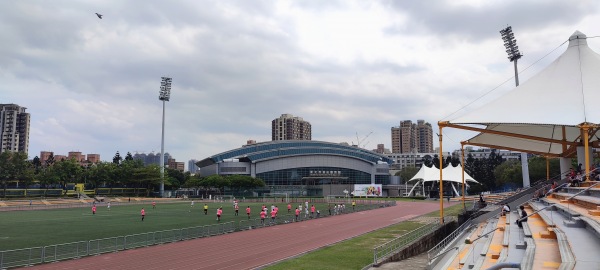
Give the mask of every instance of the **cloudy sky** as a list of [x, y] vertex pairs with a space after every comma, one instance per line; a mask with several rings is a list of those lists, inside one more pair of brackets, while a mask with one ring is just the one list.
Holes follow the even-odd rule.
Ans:
[[[401, 121], [422, 119], [433, 124], [437, 132], [437, 121], [452, 118], [483, 105], [513, 88], [513, 65], [508, 61], [499, 30], [511, 24], [523, 57], [519, 62], [521, 81], [526, 80], [562, 53], [567, 47], [563, 43], [577, 29], [590, 37], [600, 35], [600, 3], [596, 1], [325, 1], [317, 0], [288, 1], [57, 1], [0, 1], [0, 103], [15, 103], [25, 107], [31, 115], [30, 158], [45, 150], [61, 154], [73, 151], [101, 154], [102, 160], [110, 160], [116, 152], [160, 152], [162, 104], [158, 99], [161, 76], [173, 77], [171, 101], [166, 104], [166, 129], [165, 150], [178, 160], [200, 159], [241, 146], [249, 139], [269, 142], [271, 121], [286, 112], [311, 122], [314, 140], [355, 143], [358, 137], [371, 150], [380, 142], [391, 148], [390, 128]], [[444, 128], [444, 150], [459, 149], [459, 142], [474, 135]], [[599, 39], [588, 39], [589, 46], [600, 53]], [[103, 19], [96, 18], [95, 11], [104, 15]]]

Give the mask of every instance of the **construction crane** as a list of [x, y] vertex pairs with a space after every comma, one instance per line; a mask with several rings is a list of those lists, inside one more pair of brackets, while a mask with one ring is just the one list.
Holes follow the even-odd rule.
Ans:
[[358, 133], [359, 132], [356, 132], [357, 142], [356, 146], [360, 148], [364, 148], [370, 142], [362, 143], [373, 133], [372, 131], [369, 133], [361, 139], [359, 138]]

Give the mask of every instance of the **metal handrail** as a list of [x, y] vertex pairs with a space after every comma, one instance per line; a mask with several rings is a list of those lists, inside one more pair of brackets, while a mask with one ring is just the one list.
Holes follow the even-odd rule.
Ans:
[[521, 218], [517, 219], [516, 223], [517, 222], [518, 222], [522, 221], [527, 218], [532, 216], [540, 212], [541, 212], [541, 211], [553, 206], [554, 205], [548, 205], [546, 206], [545, 206], [533, 212], [533, 213]]
[[496, 228], [488, 232], [481, 235], [475, 239], [473, 240], [469, 240], [471, 239], [467, 240], [470, 242], [467, 244], [471, 244], [480, 239], [497, 230], [501, 228], [499, 227]]
[[[436, 258], [439, 251], [445, 249], [450, 242], [451, 242], [461, 233], [474, 225], [473, 223], [472, 225], [472, 219], [469, 219], [455, 230], [449, 235], [428, 251], [428, 260], [430, 265], [432, 261], [432, 260]], [[431, 255], [434, 254], [436, 255]]]
[[593, 187], [595, 187], [595, 186], [600, 184], [600, 182], [598, 182], [594, 184], [577, 193], [572, 196], [566, 199], [569, 200], [581, 194], [582, 193], [587, 191]]
[[429, 233], [438, 229], [441, 225], [435, 220], [434, 220], [418, 228], [406, 233], [387, 242], [374, 248], [373, 251], [374, 257], [373, 264], [377, 264], [381, 258], [385, 258], [400, 248], [405, 246], [409, 243], [414, 241], [423, 236]]
[[447, 253], [454, 250], [458, 250], [459, 247], [457, 246], [452, 248], [451, 248], [447, 250], [436, 255], [429, 260], [433, 260], [436, 259], [436, 258], [446, 254]]

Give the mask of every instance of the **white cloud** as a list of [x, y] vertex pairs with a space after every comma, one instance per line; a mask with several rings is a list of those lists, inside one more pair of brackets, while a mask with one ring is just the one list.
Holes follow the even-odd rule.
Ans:
[[[162, 105], [158, 98], [160, 76], [173, 76], [172, 100], [166, 104], [166, 150], [179, 160], [200, 159], [241, 146], [249, 139], [270, 140], [270, 122], [284, 113], [291, 113], [310, 121], [313, 126], [313, 139], [336, 142], [351, 142], [372, 132], [368, 139], [370, 149], [382, 142], [391, 149], [390, 129], [401, 121], [423, 119], [433, 124], [437, 132], [436, 123], [512, 77], [512, 64], [507, 61], [498, 30], [511, 24], [524, 55], [519, 64], [521, 71], [560, 45], [576, 29], [593, 37], [600, 22], [597, 4], [592, 2], [536, 1], [529, 2], [449, 1], [406, 2], [392, 1], [253, 1], [249, 2], [227, 1], [208, 2], [186, 1], [165, 2], [151, 0], [142, 5], [120, 1], [90, 1], [73, 3], [69, 1], [8, 1], [0, 3], [0, 80], [0, 102], [24, 105], [32, 115], [30, 149], [31, 158], [44, 149], [63, 155], [72, 150], [101, 154], [102, 159], [110, 160], [116, 151], [160, 151]], [[459, 142], [473, 135], [445, 129], [445, 150], [459, 148]], [[559, 49], [521, 75], [524, 81], [565, 49]], [[474, 108], [512, 88], [510, 81], [466, 109]], [[600, 52], [600, 41], [589, 39], [590, 46]], [[95, 12], [104, 13], [104, 20], [97, 19]]]

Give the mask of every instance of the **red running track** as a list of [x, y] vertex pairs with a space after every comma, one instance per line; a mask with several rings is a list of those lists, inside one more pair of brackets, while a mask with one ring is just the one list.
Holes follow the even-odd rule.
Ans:
[[233, 233], [217, 236], [147, 247], [59, 262], [39, 265], [26, 268], [31, 270], [48, 269], [154, 269], [254, 269], [278, 261], [282, 260], [375, 230], [439, 209], [439, 202], [424, 202], [399, 202], [397, 206], [336, 216]]

